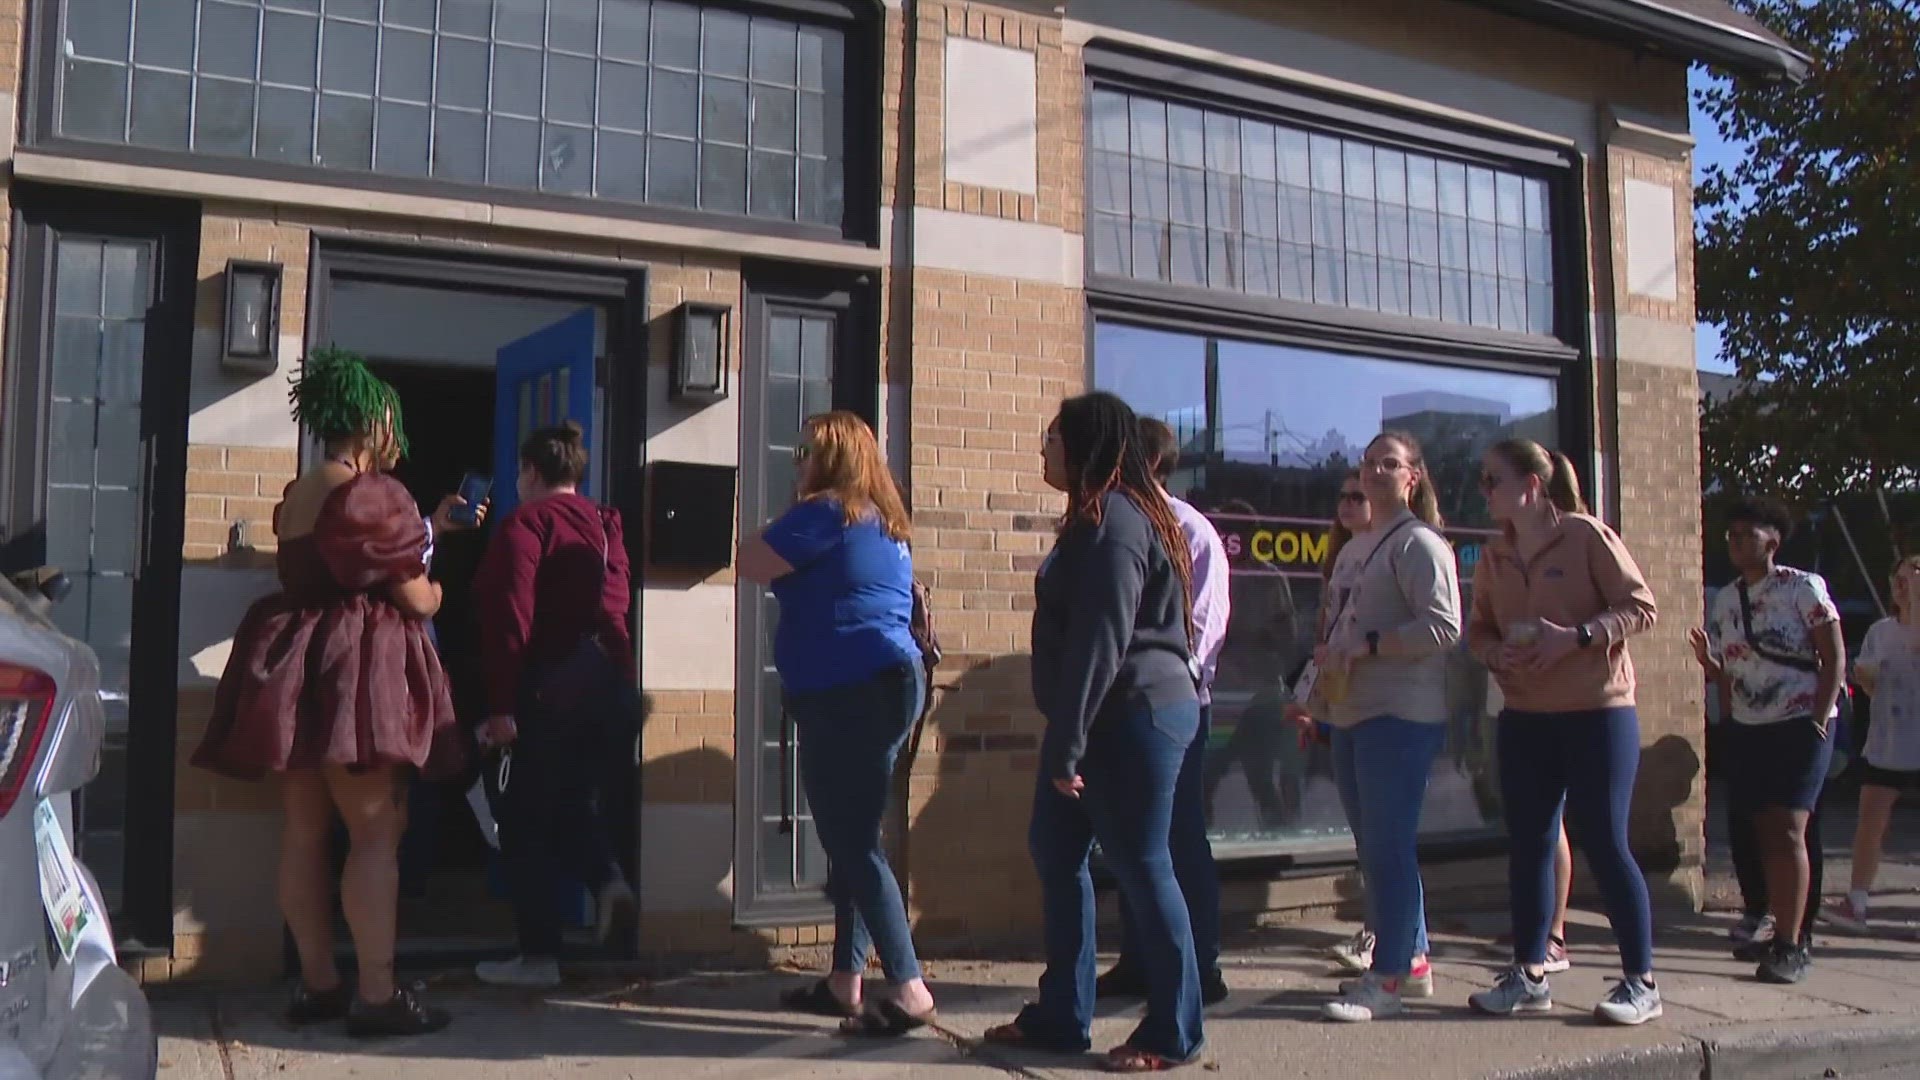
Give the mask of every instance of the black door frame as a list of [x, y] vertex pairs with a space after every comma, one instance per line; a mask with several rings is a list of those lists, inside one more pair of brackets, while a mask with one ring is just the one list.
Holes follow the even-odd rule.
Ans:
[[[313, 348], [326, 344], [332, 284], [336, 276], [439, 288], [486, 290], [604, 304], [609, 311], [605, 368], [601, 373], [607, 429], [599, 453], [606, 455], [608, 485], [601, 497], [629, 523], [624, 537], [633, 574], [630, 619], [638, 672], [642, 620], [642, 531], [632, 523], [642, 522], [646, 452], [649, 269], [645, 264], [585, 258], [523, 256], [435, 242], [385, 243], [339, 234], [315, 232], [310, 253], [306, 347]], [[616, 856], [629, 880], [636, 882], [640, 858], [640, 775], [637, 749], [625, 790], [610, 793], [609, 813]]]
[[146, 948], [166, 950], [171, 945], [175, 753], [177, 720], [179, 608], [185, 509], [185, 484], [201, 208], [196, 202], [20, 182], [11, 188], [13, 236], [4, 386], [4, 437], [0, 439], [0, 564], [11, 571], [44, 562], [53, 286], [52, 241], [61, 232], [147, 240], [156, 245], [152, 304], [146, 320], [141, 404], [143, 489], [129, 674], [124, 881], [118, 933]]
[[[854, 412], [880, 431], [880, 329], [877, 278], [871, 273], [751, 261], [743, 263], [743, 299], [740, 425], [739, 525], [743, 538], [758, 530], [750, 515], [757, 507], [763, 476], [760, 445], [764, 443], [764, 323], [773, 310], [831, 313], [837, 319], [838, 343], [833, 357], [832, 408]], [[796, 924], [830, 918], [831, 906], [822, 894], [762, 895], [756, 831], [763, 795], [760, 790], [759, 709], [769, 705], [761, 699], [760, 649], [761, 639], [758, 590], [742, 582], [736, 599], [735, 732], [736, 754], [734, 923], [745, 926]]]

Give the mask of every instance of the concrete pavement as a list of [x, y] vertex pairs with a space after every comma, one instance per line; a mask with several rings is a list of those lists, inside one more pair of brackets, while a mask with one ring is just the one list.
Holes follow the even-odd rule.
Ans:
[[[1246, 1078], [1408, 1075], [1436, 1078], [1736, 1077], [1753, 1078], [1920, 1074], [1920, 841], [1920, 832], [1902, 829], [1882, 876], [1874, 937], [1821, 936], [1810, 979], [1794, 988], [1763, 985], [1726, 951], [1730, 911], [1666, 922], [1658, 927], [1657, 957], [1667, 1016], [1637, 1030], [1601, 1026], [1589, 1014], [1615, 978], [1616, 963], [1603, 918], [1577, 911], [1569, 934], [1574, 970], [1552, 977], [1556, 1011], [1522, 1019], [1485, 1019], [1467, 1011], [1466, 996], [1491, 981], [1501, 964], [1482, 944], [1505, 927], [1502, 914], [1434, 918], [1437, 998], [1412, 1004], [1409, 1016], [1358, 1027], [1323, 1023], [1317, 1010], [1337, 983], [1317, 951], [1353, 929], [1331, 921], [1300, 924], [1239, 934], [1223, 964], [1234, 995], [1208, 1014], [1208, 1045], [1199, 1072]], [[978, 1044], [986, 1027], [1011, 1017], [1033, 986], [1040, 966], [1026, 961], [936, 960], [927, 966], [942, 1007], [937, 1030], [889, 1043], [835, 1038], [832, 1021], [779, 1011], [778, 993], [808, 977], [801, 972], [702, 972], [645, 983], [585, 979], [553, 994], [483, 991], [457, 975], [433, 980], [428, 993], [455, 1012], [455, 1026], [434, 1036], [362, 1047], [337, 1029], [293, 1030], [280, 1023], [278, 993], [178, 989], [155, 992], [164, 1080], [338, 1080], [394, 1076], [417, 1080], [565, 1077], [594, 1080], [646, 1077], [711, 1080], [811, 1077], [857, 1080], [1087, 1076], [1097, 1068], [1096, 1058], [1012, 1052]], [[1828, 890], [1845, 889], [1850, 816], [1838, 813], [1830, 824]], [[1125, 1038], [1138, 1008], [1102, 1008], [1093, 1039], [1101, 1050]], [[1711, 891], [1719, 901], [1732, 898], [1717, 857]]]

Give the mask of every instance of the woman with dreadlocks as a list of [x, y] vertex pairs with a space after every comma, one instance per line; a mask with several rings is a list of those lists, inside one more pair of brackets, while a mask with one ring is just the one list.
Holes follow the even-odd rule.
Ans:
[[1153, 1072], [1194, 1061], [1202, 1042], [1202, 998], [1188, 910], [1174, 875], [1169, 846], [1174, 789], [1186, 749], [1198, 730], [1197, 667], [1193, 661], [1191, 560], [1178, 520], [1161, 493], [1130, 407], [1112, 394], [1094, 393], [1066, 400], [1045, 434], [1044, 480], [1069, 496], [1054, 548], [1038, 570], [1032, 634], [1032, 680], [1035, 700], [1046, 721], [1028, 843], [1042, 884], [1046, 963], [1038, 995], [1012, 1022], [988, 1030], [989, 1042], [1074, 1052], [1088, 1049], [1095, 992], [1094, 898], [1087, 866], [1095, 838], [1133, 913], [1147, 988], [1146, 1015], [1125, 1043], [1108, 1051], [1104, 1067], [1115, 1072]]
[[[353, 1037], [397, 1036], [438, 1030], [449, 1020], [393, 981], [399, 847], [405, 827], [406, 776], [427, 765], [436, 743], [452, 752], [455, 717], [448, 685], [426, 627], [441, 604], [441, 588], [424, 574], [429, 533], [407, 488], [387, 474], [406, 450], [396, 393], [349, 353], [319, 349], [303, 363], [290, 394], [295, 419], [325, 443], [322, 460], [288, 485], [274, 513], [280, 591], [255, 603], [240, 623], [196, 765], [239, 779], [280, 778], [284, 810], [277, 894], [300, 958], [300, 977], [286, 1016], [296, 1024], [344, 1018]], [[335, 812], [344, 820], [351, 843], [339, 890], [358, 958], [357, 996], [333, 958], [329, 833]], [[457, 752], [435, 756], [434, 769], [457, 766]]]

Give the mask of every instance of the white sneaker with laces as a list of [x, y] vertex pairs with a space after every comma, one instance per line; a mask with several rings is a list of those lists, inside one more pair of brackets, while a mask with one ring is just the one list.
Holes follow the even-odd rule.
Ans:
[[1627, 978], [1617, 983], [1606, 999], [1595, 1007], [1594, 1014], [1600, 1020], [1618, 1025], [1635, 1026], [1663, 1016], [1663, 1007], [1657, 986], [1637, 978]]
[[1475, 1011], [1492, 1016], [1507, 1016], [1519, 1013], [1538, 1013], [1551, 1011], [1553, 1007], [1550, 988], [1544, 974], [1538, 981], [1528, 976], [1522, 966], [1514, 965], [1503, 972], [1493, 988], [1475, 993], [1469, 997], [1469, 1004]]
[[1865, 934], [1868, 928], [1866, 907], [1858, 904], [1852, 896], [1843, 896], [1822, 905], [1817, 916], [1819, 921], [1854, 934]]
[[517, 956], [509, 960], [479, 962], [474, 970], [479, 980], [491, 986], [518, 988], [545, 989], [558, 986], [561, 980], [557, 959], [552, 957], [531, 957]]
[[1390, 981], [1370, 971], [1354, 983], [1340, 998], [1327, 1002], [1323, 1006], [1323, 1015], [1330, 1020], [1348, 1023], [1362, 1023], [1404, 1014], [1406, 1007], [1399, 992], [1387, 986]]
[[1370, 970], [1376, 940], [1375, 935], [1366, 929], [1362, 929], [1349, 938], [1342, 940], [1327, 950], [1327, 955], [1343, 970], [1360, 976]]

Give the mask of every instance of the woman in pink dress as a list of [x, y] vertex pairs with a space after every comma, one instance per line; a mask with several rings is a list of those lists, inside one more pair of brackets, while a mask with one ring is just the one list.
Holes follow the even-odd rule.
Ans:
[[[441, 602], [441, 587], [425, 575], [429, 533], [407, 488], [387, 474], [405, 451], [397, 395], [351, 354], [321, 349], [305, 361], [291, 391], [294, 418], [325, 442], [324, 458], [288, 485], [274, 514], [280, 591], [255, 602], [241, 622], [195, 765], [241, 780], [278, 775], [285, 808], [277, 893], [302, 969], [287, 1016], [295, 1023], [347, 1018], [349, 1034], [364, 1038], [423, 1033], [444, 1027], [449, 1018], [394, 983], [399, 843], [405, 830], [406, 780], [417, 771], [449, 772], [461, 764], [449, 687], [427, 629]], [[329, 832], [336, 812], [347, 826], [351, 847], [338, 885], [358, 958], [357, 997], [333, 960]]]

